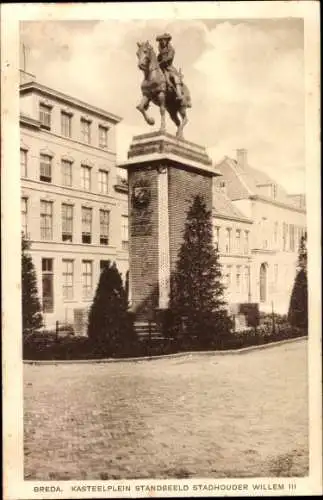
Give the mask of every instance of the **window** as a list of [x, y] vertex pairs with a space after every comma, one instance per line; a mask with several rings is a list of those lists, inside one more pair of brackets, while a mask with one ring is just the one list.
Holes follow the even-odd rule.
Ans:
[[287, 243], [288, 229], [288, 225], [285, 223], [283, 223], [283, 249], [284, 251], [287, 250]]
[[109, 211], [105, 210], [100, 210], [100, 245], [108, 245], [109, 243], [109, 215], [110, 217]]
[[21, 177], [27, 177], [27, 151], [23, 149], [20, 149], [20, 163], [21, 173]]
[[49, 258], [42, 258], [42, 297], [43, 313], [49, 313], [53, 312], [54, 304], [53, 281], [53, 259]]
[[274, 243], [277, 244], [278, 240], [278, 224], [277, 220], [274, 224]]
[[268, 222], [266, 217], [263, 217], [261, 223], [262, 242], [262, 247], [263, 249], [267, 249], [268, 247]]
[[41, 239], [44, 240], [52, 240], [53, 234], [52, 235], [53, 225], [53, 203], [50, 201], [41, 201], [40, 204], [40, 221]]
[[299, 248], [300, 238], [301, 237], [300, 234], [301, 234], [300, 232], [300, 228], [299, 226], [295, 226], [295, 236], [296, 244], [297, 248]]
[[66, 137], [71, 137], [72, 123], [72, 115], [63, 111], [61, 113], [61, 134]]
[[293, 224], [290, 224], [289, 227], [289, 243], [290, 251], [295, 251], [295, 228]]
[[91, 123], [90, 121], [83, 118], [81, 120], [81, 137], [82, 141], [88, 144], [92, 143], [91, 142]]
[[92, 210], [93, 209], [89, 208], [82, 207], [82, 243], [89, 244], [91, 244], [91, 240], [92, 220]]
[[92, 261], [82, 261], [82, 291], [83, 299], [86, 299], [91, 298], [92, 294], [92, 282], [93, 276]]
[[122, 249], [124, 250], [128, 250], [128, 216], [123, 215], [122, 218]]
[[227, 266], [227, 268], [225, 276], [225, 285], [228, 289], [231, 285], [231, 266]]
[[22, 198], [21, 201], [21, 220], [22, 232], [25, 237], [27, 237], [27, 213], [28, 207], [27, 202], [27, 198]]
[[245, 255], [249, 253], [249, 231], [245, 231], [244, 234], [244, 253]]
[[274, 284], [277, 285], [278, 283], [278, 264], [275, 264], [274, 267]]
[[240, 230], [236, 230], [236, 250], [239, 254], [241, 250], [241, 232]]
[[236, 290], [238, 294], [241, 290], [241, 266], [237, 266], [236, 271]]
[[259, 288], [259, 298], [262, 303], [266, 302], [267, 298], [267, 265], [266, 263], [262, 263], [260, 267], [260, 271]]
[[91, 167], [90, 167], [83, 165], [81, 167], [81, 183], [82, 189], [84, 189], [86, 191], [90, 191], [91, 189]]
[[103, 148], [107, 148], [108, 142], [108, 128], [103, 126], [99, 125], [99, 130], [98, 128], [99, 134], [99, 147]]
[[72, 185], [72, 162], [71, 162], [67, 160], [63, 160], [61, 161], [62, 179], [62, 185], [67, 187], [71, 187]]
[[220, 228], [219, 226], [215, 226], [214, 230], [214, 234], [215, 246], [217, 250], [219, 250], [220, 238]]
[[101, 273], [103, 269], [107, 266], [108, 266], [108, 265], [110, 261], [108, 260], [100, 260], [100, 271]]
[[226, 182], [224, 181], [220, 181], [219, 183], [220, 191], [224, 193], [226, 193]]
[[244, 271], [244, 285], [245, 293], [249, 296], [250, 278], [250, 270], [249, 266], [245, 266]]
[[39, 109], [39, 119], [41, 126], [41, 127], [45, 128], [49, 130], [51, 129], [51, 106], [46, 105], [44, 104], [40, 104]]
[[43, 154], [40, 154], [40, 179], [41, 181], [51, 183], [52, 181], [52, 160], [51, 156]]
[[99, 192], [103, 194], [107, 194], [108, 192], [108, 172], [103, 170], [99, 170]]
[[73, 205], [63, 204], [62, 205], [62, 241], [67, 242], [72, 242], [73, 240]]
[[73, 260], [64, 260], [64, 258], [62, 262], [63, 264], [63, 299], [66, 300], [72, 300], [74, 295], [73, 291], [74, 273], [74, 264]]
[[227, 228], [226, 231], [225, 247], [225, 251], [226, 253], [230, 253], [231, 251], [231, 229]]

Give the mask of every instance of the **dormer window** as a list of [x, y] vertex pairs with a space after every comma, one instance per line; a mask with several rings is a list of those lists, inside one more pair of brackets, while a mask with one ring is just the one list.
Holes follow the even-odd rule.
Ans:
[[226, 193], [226, 182], [224, 181], [220, 181], [219, 183], [220, 191], [224, 193]]
[[49, 130], [51, 129], [51, 106], [43, 103], [40, 103], [39, 108], [39, 120], [42, 128], [45, 128]]
[[275, 199], [276, 199], [277, 195], [277, 186], [276, 184], [272, 184], [271, 189], [272, 198]]
[[81, 127], [81, 138], [84, 143], [90, 144], [91, 142], [91, 121], [85, 118], [81, 118], [81, 123], [80, 121]]
[[72, 114], [68, 112], [64, 111], [61, 111], [61, 134], [66, 137], [70, 138], [72, 133]]
[[99, 125], [98, 129], [99, 135], [99, 147], [102, 148], [107, 148], [108, 144], [108, 128], [104, 126], [100, 125]]

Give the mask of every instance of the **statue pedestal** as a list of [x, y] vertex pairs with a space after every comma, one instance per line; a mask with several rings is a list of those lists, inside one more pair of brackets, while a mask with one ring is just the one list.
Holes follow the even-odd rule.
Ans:
[[128, 160], [118, 166], [128, 170], [129, 200], [129, 283], [132, 308], [137, 320], [152, 320], [157, 309], [164, 310], [168, 308], [171, 276], [175, 269], [178, 253], [182, 240], [187, 211], [195, 195], [199, 194], [203, 197], [208, 209], [212, 209], [212, 178], [219, 173], [212, 167], [212, 163], [203, 147], [167, 134], [156, 132], [134, 137], [128, 153]]

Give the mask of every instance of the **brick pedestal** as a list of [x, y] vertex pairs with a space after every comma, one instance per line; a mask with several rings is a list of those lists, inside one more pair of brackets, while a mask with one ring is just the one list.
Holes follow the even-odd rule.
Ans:
[[219, 174], [212, 166], [211, 161], [203, 147], [183, 140], [179, 140], [169, 134], [151, 133], [134, 137], [128, 153], [128, 160], [119, 166], [128, 169], [129, 195], [129, 239], [130, 283], [132, 307], [137, 319], [144, 320], [153, 319], [156, 309], [163, 310], [168, 308], [171, 273], [175, 270], [178, 253], [182, 240], [187, 211], [195, 195], [200, 194], [206, 202], [208, 209], [212, 209], [212, 177]]

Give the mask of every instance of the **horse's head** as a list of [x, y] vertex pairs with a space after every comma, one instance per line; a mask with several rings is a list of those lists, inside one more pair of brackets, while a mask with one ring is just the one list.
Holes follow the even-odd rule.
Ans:
[[137, 43], [138, 48], [137, 51], [138, 65], [139, 69], [143, 70], [144, 71], [148, 69], [152, 54], [153, 48], [148, 41], [142, 43], [138, 42]]

